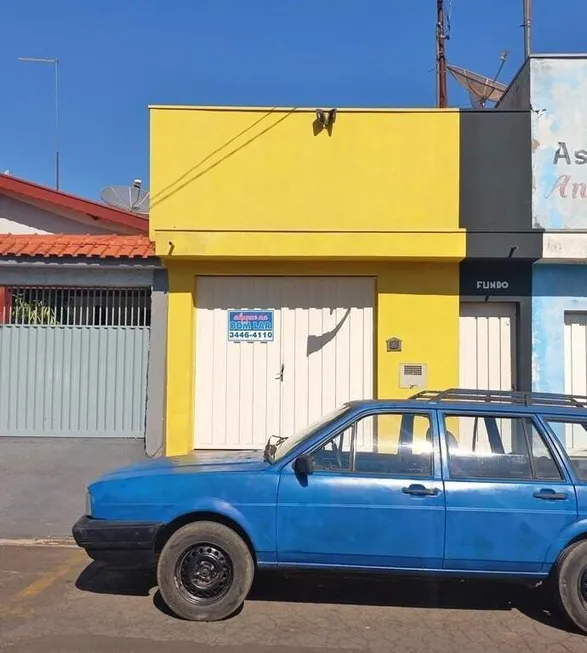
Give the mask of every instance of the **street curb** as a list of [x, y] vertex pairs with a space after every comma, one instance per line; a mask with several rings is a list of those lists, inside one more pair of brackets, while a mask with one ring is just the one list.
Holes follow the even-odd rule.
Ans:
[[11, 546], [16, 547], [51, 547], [74, 548], [78, 548], [73, 538], [9, 538], [11, 539], [0, 538], [0, 547], [7, 547]]

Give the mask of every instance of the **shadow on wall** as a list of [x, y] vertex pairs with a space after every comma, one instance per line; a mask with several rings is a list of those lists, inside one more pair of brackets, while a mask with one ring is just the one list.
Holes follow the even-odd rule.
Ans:
[[587, 297], [587, 267], [580, 264], [541, 264], [533, 266], [533, 296], [538, 297], [575, 298], [582, 300]]
[[[351, 310], [352, 309], [348, 308], [342, 318], [334, 328], [327, 332], [318, 336], [309, 334], [307, 342], [307, 357], [319, 351], [335, 338], [350, 314]], [[332, 313], [334, 309], [330, 308], [330, 312]]]
[[[229, 278], [226, 286], [213, 293], [197, 293], [193, 300], [194, 308], [205, 310], [276, 310], [303, 310], [316, 309], [325, 311], [329, 310], [331, 314], [338, 309], [362, 309], [372, 307], [373, 303], [372, 297], [367, 297], [362, 293], [350, 293], [344, 297], [344, 302], [339, 302], [336, 297], [329, 296], [326, 288], [322, 288], [321, 292], [306, 293], [302, 296], [298, 293], [293, 300], [288, 287], [288, 280], [282, 285], [283, 293], [272, 292], [264, 294], [256, 292], [252, 287], [245, 296], [226, 291], [225, 287], [235, 286], [241, 279], [233, 280]], [[294, 287], [299, 279], [294, 277], [289, 285]], [[314, 280], [320, 285], [320, 278], [314, 277], [307, 278]], [[261, 277], [260, 284], [262, 284], [265, 278]]]
[[[459, 262], [430, 262], [392, 263], [385, 270], [385, 276], [381, 276], [382, 266], [359, 262], [352, 262], [352, 274], [346, 270], [341, 274], [342, 263], [335, 264], [329, 272], [325, 272], [323, 266], [315, 266], [321, 270], [314, 273], [312, 263], [292, 261], [280, 261], [278, 268], [275, 261], [256, 262], [251, 268], [246, 262], [238, 273], [227, 275], [203, 272], [195, 276], [184, 275], [174, 284], [173, 293], [184, 292], [191, 294], [193, 308], [208, 310], [265, 309], [335, 309], [344, 307], [363, 308], [373, 307], [373, 295], [376, 303], [381, 295], [395, 296], [398, 300], [415, 296], [450, 297], [459, 298]], [[347, 286], [342, 305], [329, 289], [332, 279], [341, 277], [361, 283], [367, 280], [374, 284], [373, 294], [349, 291]], [[294, 289], [301, 279], [314, 285], [312, 292], [299, 293]], [[202, 293], [197, 279], [214, 279], [215, 286]], [[241, 305], [245, 297], [245, 291], [247, 307]], [[272, 285], [279, 282], [279, 290]]]
[[[211, 152], [172, 182], [151, 197], [150, 206], [151, 210], [157, 205], [163, 203], [172, 196], [198, 179], [273, 129], [295, 112], [295, 107], [288, 111], [274, 122], [241, 144], [234, 146], [233, 150], [227, 147], [250, 131], [265, 119], [273, 115], [278, 108], [275, 107], [254, 121], [245, 129], [235, 135], [215, 150]], [[216, 154], [221, 155], [219, 159], [211, 163], [206, 167], [201, 167], [213, 158]]]

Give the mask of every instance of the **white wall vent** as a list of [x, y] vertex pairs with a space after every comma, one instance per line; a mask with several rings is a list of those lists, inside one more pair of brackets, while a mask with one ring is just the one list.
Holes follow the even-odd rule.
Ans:
[[427, 368], [426, 364], [414, 363], [405, 363], [400, 365], [400, 372], [399, 387], [402, 389], [414, 389], [425, 388], [427, 384]]

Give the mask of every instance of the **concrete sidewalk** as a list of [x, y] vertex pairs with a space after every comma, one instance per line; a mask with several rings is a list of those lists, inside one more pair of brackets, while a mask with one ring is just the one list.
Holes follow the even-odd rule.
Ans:
[[81, 438], [64, 438], [0, 437], [0, 539], [25, 538], [62, 538], [71, 537], [71, 525], [84, 511], [86, 485], [102, 473], [140, 459], [144, 457], [144, 442], [140, 440]]

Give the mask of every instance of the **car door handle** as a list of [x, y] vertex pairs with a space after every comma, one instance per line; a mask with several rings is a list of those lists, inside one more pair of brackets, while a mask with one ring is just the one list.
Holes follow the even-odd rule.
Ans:
[[551, 489], [543, 489], [533, 493], [534, 498], [545, 500], [553, 500], [551, 501], [560, 500], [566, 500], [568, 496], [566, 492], [556, 492]]
[[402, 493], [407, 494], [414, 496], [434, 496], [439, 494], [439, 490], [436, 488], [427, 488], [422, 485], [417, 484], [413, 484], [409, 486], [402, 488]]

